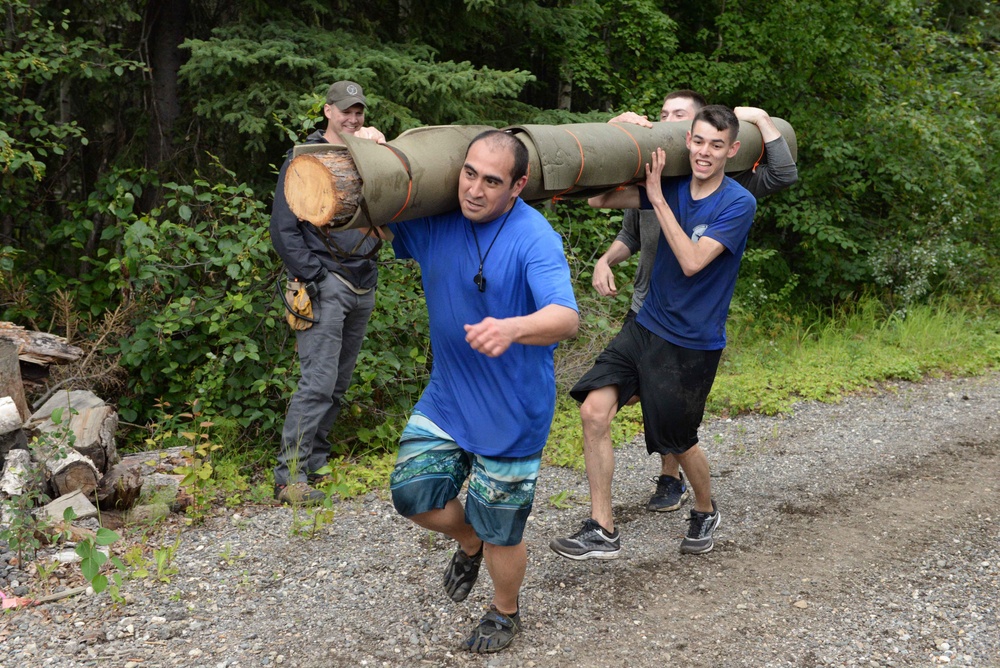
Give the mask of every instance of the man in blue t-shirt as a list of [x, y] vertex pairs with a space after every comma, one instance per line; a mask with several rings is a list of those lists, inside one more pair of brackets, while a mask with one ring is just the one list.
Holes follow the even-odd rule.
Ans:
[[591, 495], [591, 516], [573, 536], [553, 540], [549, 546], [560, 555], [575, 560], [618, 558], [621, 540], [613, 521], [611, 497], [614, 458], [609, 425], [614, 415], [635, 395], [640, 396], [647, 447], [653, 452], [676, 455], [696, 496], [688, 531], [679, 548], [683, 554], [702, 554], [713, 549], [713, 534], [721, 519], [712, 497], [707, 457], [698, 445], [697, 433], [725, 342], [725, 325], [740, 263], [756, 208], [756, 201], [746, 189], [724, 174], [726, 161], [737, 153], [739, 122], [732, 110], [718, 104], [703, 107], [696, 115], [686, 138], [692, 175], [662, 179], [665, 153], [657, 148], [647, 166], [645, 187], [635, 186], [589, 199], [590, 205], [602, 208], [638, 208], [654, 210], [661, 229], [647, 298], [635, 319], [629, 321], [570, 392], [581, 404], [585, 459]]
[[[624, 212], [620, 231], [605, 253], [595, 262], [591, 284], [600, 295], [614, 297], [618, 294], [613, 267], [641, 251], [635, 271], [631, 304], [625, 319], [631, 319], [637, 315], [648, 292], [660, 231], [659, 221], [652, 210], [629, 209]], [[797, 167], [788, 144], [767, 112], [757, 107], [736, 107], [732, 110], [740, 120], [754, 125], [764, 144], [760, 157], [751, 169], [729, 174], [733, 179], [746, 188], [757, 199], [787, 189], [798, 180]], [[667, 512], [680, 509], [689, 494], [677, 460], [673, 455], [661, 455], [655, 489], [646, 506], [650, 512]], [[691, 122], [698, 111], [708, 103], [701, 94], [689, 89], [672, 91], [664, 99], [659, 118], [659, 122]], [[649, 128], [653, 127], [648, 117], [626, 112], [610, 119], [608, 123], [630, 123]], [[639, 401], [634, 396], [630, 404]]]
[[[496, 652], [508, 646], [520, 628], [518, 595], [528, 561], [522, 533], [533, 502], [536, 479], [556, 404], [553, 353], [557, 342], [576, 335], [578, 315], [562, 241], [543, 216], [518, 197], [527, 181], [528, 151], [519, 139], [502, 131], [487, 131], [470, 142], [458, 183], [459, 211], [390, 225], [396, 257], [414, 259], [420, 264], [429, 317], [433, 360], [431, 377], [401, 437], [398, 459], [390, 480], [393, 503], [398, 512], [421, 526], [454, 538], [459, 545], [444, 574], [444, 591], [456, 602], [466, 599], [477, 577], [484, 558], [496, 590], [488, 610], [464, 645], [474, 653]], [[465, 507], [457, 497], [466, 478], [469, 482]]]

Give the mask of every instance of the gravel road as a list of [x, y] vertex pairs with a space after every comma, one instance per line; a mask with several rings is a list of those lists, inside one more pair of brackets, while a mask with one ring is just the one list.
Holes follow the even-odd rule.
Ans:
[[[311, 540], [292, 531], [309, 514], [280, 507], [240, 507], [183, 532], [169, 523], [145, 540], [146, 558], [179, 540], [170, 575], [126, 581], [127, 604], [115, 606], [107, 594], [71, 598], [0, 615], [0, 667], [81, 666], [331, 667], [346, 666], [586, 666], [677, 667], [956, 666], [1000, 667], [1000, 373], [985, 377], [893, 384], [837, 404], [800, 403], [791, 415], [706, 421], [701, 433], [713, 467], [714, 490], [723, 518], [712, 554], [686, 557], [677, 553], [687, 511], [654, 515], [643, 510], [657, 465], [637, 441], [617, 451], [615, 516], [623, 537], [623, 557], [616, 561], [575, 563], [559, 558], [546, 547], [551, 538], [572, 532], [588, 513], [584, 474], [564, 469], [544, 468], [527, 534], [529, 565], [521, 602], [525, 631], [507, 652], [483, 658], [458, 649], [491, 597], [492, 586], [485, 572], [467, 602], [451, 604], [439, 584], [454, 545], [397, 517], [384, 493], [337, 505], [335, 520]], [[24, 588], [26, 577], [0, 555], [0, 582]]]

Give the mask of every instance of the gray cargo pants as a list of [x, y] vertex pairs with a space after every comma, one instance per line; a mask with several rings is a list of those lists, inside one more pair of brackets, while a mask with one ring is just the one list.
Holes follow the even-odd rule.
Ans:
[[374, 307], [375, 289], [359, 296], [330, 272], [321, 282], [319, 299], [312, 301], [314, 317], [320, 321], [310, 328], [296, 332], [297, 347], [301, 370], [301, 378], [296, 391], [290, 401], [282, 433], [280, 448], [274, 473], [275, 486], [304, 481], [307, 474], [317, 470], [326, 464], [331, 450], [327, 437], [340, 411], [341, 399], [349, 386], [366, 330], [367, 324]]

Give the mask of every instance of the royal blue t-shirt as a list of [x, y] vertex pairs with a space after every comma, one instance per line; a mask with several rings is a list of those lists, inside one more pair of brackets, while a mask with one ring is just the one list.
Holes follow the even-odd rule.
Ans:
[[[474, 225], [479, 247], [478, 253], [472, 223], [459, 211], [390, 225], [397, 258], [413, 257], [420, 265], [429, 318], [433, 357], [431, 378], [415, 408], [454, 438], [464, 450], [488, 456], [522, 457], [539, 452], [546, 443], [554, 412], [555, 388], [553, 354], [556, 347], [515, 344], [495, 359], [473, 350], [466, 340], [465, 324], [475, 324], [487, 317], [502, 318], [527, 315], [553, 303], [577, 310], [562, 240], [541, 214], [518, 198], [505, 223], [503, 216], [492, 222]], [[482, 254], [486, 289], [481, 293], [473, 280], [478, 271]]]
[[[684, 232], [694, 240], [704, 237], [712, 238], [725, 246], [725, 250], [708, 265], [692, 277], [687, 277], [661, 231], [652, 273], [649, 293], [637, 317], [637, 322], [665, 340], [685, 348], [701, 350], [720, 350], [726, 346], [726, 320], [741, 260], [756, 210], [756, 201], [750, 193], [731, 178], [725, 177], [717, 190], [707, 197], [695, 201], [690, 194], [691, 175], [663, 179], [662, 188], [665, 199]], [[644, 188], [640, 187], [641, 209], [652, 209]]]

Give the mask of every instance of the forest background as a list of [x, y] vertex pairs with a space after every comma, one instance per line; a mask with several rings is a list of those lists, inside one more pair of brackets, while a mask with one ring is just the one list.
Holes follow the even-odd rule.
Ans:
[[[798, 138], [799, 183], [761, 201], [737, 288], [730, 323], [730, 345], [709, 408], [714, 411], [784, 410], [797, 398], [826, 398], [891, 377], [916, 379], [927, 373], [972, 373], [999, 364], [1000, 221], [1000, 11], [987, 0], [401, 0], [277, 2], [273, 0], [0, 0], [3, 20], [0, 89], [0, 296], [4, 320], [65, 336], [89, 352], [79, 364], [59, 370], [48, 386], [90, 388], [117, 405], [132, 447], [161, 447], [178, 441], [185, 421], [211, 426], [215, 440], [250, 475], [267, 476], [288, 397], [298, 376], [292, 338], [275, 292], [283, 273], [266, 231], [276, 172], [288, 147], [322, 125], [323, 94], [331, 81], [351, 78], [366, 87], [369, 122], [390, 137], [422, 125], [602, 122], [621, 110], [656, 116], [666, 91], [694, 88], [716, 103], [758, 106], [792, 123]], [[400, 428], [429, 374], [430, 354], [418, 269], [384, 250], [377, 306], [334, 440], [345, 467], [393, 451]], [[620, 216], [560, 200], [544, 210], [565, 241], [583, 318], [581, 336], [558, 351], [560, 383], [571, 383], [618, 327], [629, 303], [632, 262], [618, 272], [621, 295], [599, 299], [590, 286], [590, 270], [619, 228]], [[555, 434], [570, 434], [573, 410], [562, 391]], [[914, 357], [915, 339], [934, 329], [938, 348]], [[811, 367], [796, 356], [812, 343], [826, 348]]]

